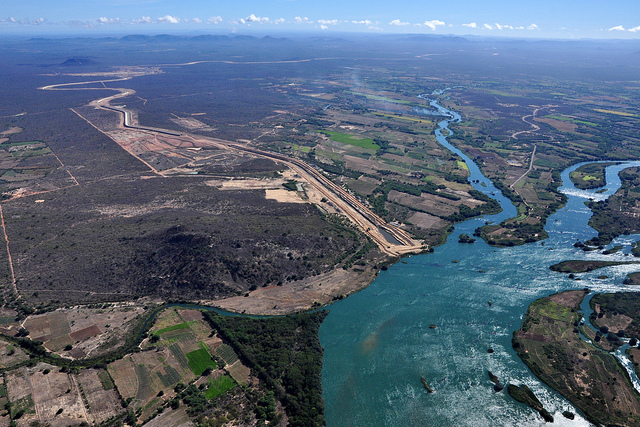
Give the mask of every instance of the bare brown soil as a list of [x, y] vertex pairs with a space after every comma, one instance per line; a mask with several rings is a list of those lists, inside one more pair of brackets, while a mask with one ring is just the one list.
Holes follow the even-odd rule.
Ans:
[[[44, 342], [47, 348], [62, 355], [75, 358], [89, 356], [93, 357], [110, 351], [122, 344], [122, 340], [126, 333], [136, 320], [137, 316], [145, 312], [143, 308], [139, 303], [120, 303], [104, 309], [92, 309], [85, 307], [77, 307], [69, 309], [62, 309], [40, 315], [29, 316], [24, 322], [24, 326], [30, 333], [30, 337]], [[62, 351], [67, 344], [73, 346], [72, 351]]]
[[436, 216], [421, 212], [417, 212], [407, 219], [408, 221], [418, 227], [425, 229], [437, 229], [442, 227], [446, 225], [446, 222], [440, 218]]
[[272, 314], [285, 314], [297, 311], [305, 310], [311, 307], [324, 305], [336, 299], [342, 298], [366, 287], [376, 277], [377, 269], [368, 267], [362, 271], [347, 271], [339, 269], [304, 280], [291, 283], [286, 286], [271, 286], [257, 289], [242, 296], [238, 296], [215, 301], [201, 301], [201, 303], [212, 304], [223, 309], [235, 312], [267, 315]]
[[105, 371], [101, 371], [94, 369], [84, 369], [77, 376], [77, 381], [81, 386], [87, 401], [87, 405], [90, 410], [90, 416], [95, 423], [99, 424], [116, 415], [121, 413], [126, 410], [122, 407], [122, 403], [115, 388], [105, 389], [98, 375], [100, 372], [105, 373]]
[[175, 410], [169, 409], [164, 411], [162, 414], [143, 425], [146, 427], [163, 427], [167, 426], [180, 427], [191, 427], [195, 425], [193, 423], [190, 419], [186, 413], [186, 409], [182, 407]]
[[[33, 401], [33, 406], [28, 406], [20, 420], [20, 425], [28, 425], [35, 421], [50, 423], [53, 426], [64, 426], [78, 424], [82, 422], [92, 422], [93, 418], [85, 406], [75, 377], [65, 373], [61, 373], [57, 367], [41, 363], [31, 368], [22, 368], [8, 373], [6, 377], [7, 391], [10, 401], [14, 403], [18, 401], [24, 402], [28, 400]], [[64, 409], [60, 414], [56, 414], [60, 408]], [[51, 370], [45, 374], [46, 369]]]

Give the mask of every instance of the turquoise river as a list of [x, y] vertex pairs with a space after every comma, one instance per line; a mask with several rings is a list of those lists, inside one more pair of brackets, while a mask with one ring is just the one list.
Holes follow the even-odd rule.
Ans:
[[[536, 412], [510, 398], [505, 391], [495, 393], [486, 371], [491, 370], [503, 383], [528, 384], [555, 418], [554, 425], [585, 426], [590, 424], [579, 416], [572, 422], [561, 415], [563, 410], [576, 411], [568, 401], [539, 381], [522, 362], [511, 348], [511, 335], [519, 326], [529, 304], [539, 298], [564, 290], [588, 287], [596, 292], [634, 289], [621, 284], [628, 272], [640, 270], [640, 266], [618, 266], [579, 275], [583, 280], [577, 281], [549, 270], [550, 265], [566, 259], [592, 259], [627, 260], [631, 242], [640, 239], [638, 235], [619, 237], [611, 245], [626, 244], [623, 251], [608, 256], [595, 252], [586, 253], [572, 246], [576, 239], [585, 240], [597, 234], [587, 223], [591, 213], [583, 204], [588, 198], [603, 199], [614, 193], [620, 184], [617, 174], [624, 167], [639, 166], [640, 162], [630, 162], [607, 168], [607, 192], [577, 190], [568, 179], [569, 172], [580, 165], [575, 165], [563, 172], [563, 191], [569, 198], [567, 205], [549, 219], [546, 227], [549, 237], [546, 241], [510, 248], [494, 248], [479, 240], [473, 244], [459, 244], [456, 237], [462, 233], [470, 234], [487, 221], [498, 222], [515, 214], [515, 208], [482, 174], [470, 159], [446, 141], [449, 123], [461, 118], [432, 100], [431, 106], [450, 117], [440, 123], [436, 135], [440, 143], [463, 157], [470, 169], [475, 188], [495, 197], [503, 207], [503, 212], [497, 215], [469, 220], [458, 225], [446, 244], [436, 248], [433, 253], [406, 258], [385, 271], [366, 289], [328, 307], [330, 313], [320, 329], [320, 340], [325, 350], [322, 379], [327, 426], [537, 426], [545, 423]], [[425, 377], [436, 393], [428, 394], [421, 383], [420, 376]], [[596, 277], [600, 275], [610, 276], [605, 281]]]

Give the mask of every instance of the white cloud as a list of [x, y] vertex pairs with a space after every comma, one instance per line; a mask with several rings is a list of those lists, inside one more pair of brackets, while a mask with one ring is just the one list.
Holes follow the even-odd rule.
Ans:
[[475, 28], [473, 29], [477, 28], [477, 26], [476, 22], [472, 22], [468, 24], [463, 24], [461, 25], [467, 27], [471, 28]]
[[141, 24], [151, 23], [152, 21], [151, 17], [147, 16], [142, 16], [141, 18], [137, 19], [133, 19], [131, 22], [135, 24]]
[[224, 20], [220, 17], [222, 16], [213, 16], [208, 18], [207, 23], [212, 24], [218, 24], [222, 22]]
[[329, 20], [319, 19], [317, 22], [322, 25], [336, 25], [338, 24], [338, 20], [337, 19]]
[[310, 18], [306, 17], [301, 17], [297, 16], [294, 18], [294, 22], [297, 24], [311, 24], [314, 22], [308, 19]]
[[621, 25], [616, 26], [611, 28], [610, 27], [608, 31], [625, 31], [625, 28]]
[[197, 24], [200, 24], [204, 22], [199, 18], [194, 18], [192, 21]]
[[277, 24], [281, 24], [285, 22], [285, 19], [283, 18], [279, 18], [277, 19], [271, 21], [271, 22], [277, 25]]
[[433, 20], [429, 21], [425, 21], [423, 24], [423, 25], [428, 27], [432, 30], [435, 30], [437, 26], [443, 26], [446, 24], [442, 21], [438, 20]]
[[319, 26], [321, 27], [320, 28], [323, 30], [327, 30], [328, 28], [328, 26], [323, 24]]
[[354, 24], [362, 24], [367, 25], [369, 26], [373, 24], [372, 21], [368, 20], [354, 21], [350, 21]]
[[410, 25], [409, 22], [405, 22], [398, 20], [400, 19], [396, 19], [389, 22], [389, 25], [396, 26], [405, 26]]
[[383, 29], [378, 27], [379, 26], [371, 25], [373, 26], [369, 26], [368, 29], [374, 31], [383, 31]]
[[501, 25], [497, 23], [496, 22], [495, 26], [498, 30], [509, 29], [513, 30], [514, 29], [513, 26], [509, 25]]
[[120, 20], [120, 18], [111, 18], [101, 17], [96, 20], [101, 24], [107, 24], [118, 23]]
[[483, 26], [484, 29], [491, 30], [493, 29], [491, 25], [485, 23]]
[[12, 16], [9, 17], [0, 19], [0, 23], [4, 23], [6, 22], [16, 24], [38, 25], [45, 23], [45, 19], [41, 17], [35, 20], [23, 19], [18, 20], [16, 19]]
[[536, 24], [532, 24], [528, 26], [527, 29], [530, 30], [534, 30], [538, 29], [538, 26]]
[[638, 27], [631, 28], [627, 31], [633, 32], [637, 32], [640, 31], [640, 26], [636, 26]]
[[270, 18], [266, 17], [259, 17], [252, 13], [252, 14], [245, 18], [240, 19], [238, 22], [242, 24], [261, 23], [261, 24], [270, 22]]
[[180, 21], [180, 19], [176, 17], [170, 15], [166, 15], [166, 16], [158, 18], [158, 22], [174, 24], [178, 24]]

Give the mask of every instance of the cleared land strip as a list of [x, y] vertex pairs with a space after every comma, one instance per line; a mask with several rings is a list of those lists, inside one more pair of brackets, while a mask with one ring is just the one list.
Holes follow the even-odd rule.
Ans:
[[11, 272], [12, 286], [14, 293], [19, 298], [21, 297], [17, 290], [16, 280], [14, 270], [12, 259], [9, 246], [9, 241], [8, 236], [6, 230], [3, 212], [1, 203], [0, 205], [0, 219], [3, 232], [6, 243], [6, 248], [8, 256], [10, 271]]
[[[121, 114], [120, 126], [124, 129], [133, 129], [153, 134], [161, 134], [186, 138], [209, 145], [214, 145], [221, 148], [241, 151], [278, 161], [295, 171], [329, 200], [337, 206], [340, 210], [344, 214], [377, 244], [382, 251], [392, 256], [419, 252], [428, 248], [422, 243], [412, 238], [410, 234], [398, 227], [387, 223], [352, 195], [311, 166], [301, 160], [292, 158], [276, 153], [265, 151], [242, 144], [224, 140], [201, 137], [197, 138], [190, 135], [163, 129], [140, 126], [136, 121], [130, 111], [123, 108], [110, 105], [111, 101], [134, 94], [134, 90], [123, 88], [109, 88], [118, 92], [111, 96], [92, 101], [89, 105]], [[104, 81], [92, 81], [67, 84], [45, 86], [40, 88], [44, 90], [69, 90], [66, 86], [99, 83]], [[398, 243], [392, 243], [383, 235], [382, 230], [394, 238]], [[135, 155], [156, 173], [161, 174], [154, 168]], [[81, 116], [95, 128], [106, 134], [87, 119]], [[125, 80], [129, 78], [122, 78], [108, 81], [115, 81]]]

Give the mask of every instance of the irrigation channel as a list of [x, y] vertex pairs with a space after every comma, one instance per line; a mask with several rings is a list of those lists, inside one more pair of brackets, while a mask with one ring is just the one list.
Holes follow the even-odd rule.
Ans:
[[[550, 271], [549, 265], [568, 259], [586, 259], [629, 260], [630, 243], [640, 239], [640, 235], [622, 236], [609, 245], [625, 244], [625, 250], [606, 256], [572, 247], [577, 239], [586, 240], [598, 234], [587, 224], [592, 212], [583, 204], [588, 199], [602, 200], [614, 193], [621, 184], [617, 173], [626, 167], [640, 166], [640, 162], [628, 162], [608, 167], [606, 192], [575, 189], [568, 174], [581, 165], [575, 165], [562, 172], [563, 185], [560, 189], [568, 196], [568, 204], [549, 219], [546, 227], [549, 237], [543, 245], [539, 242], [511, 248], [494, 248], [479, 240], [473, 245], [457, 243], [457, 236], [462, 233], [470, 234], [487, 221], [499, 222], [516, 214], [516, 209], [481, 172], [472, 160], [447, 142], [449, 123], [461, 120], [459, 115], [430, 99], [431, 106], [448, 119], [439, 122], [436, 134], [438, 142], [464, 159], [471, 173], [470, 180], [476, 189], [495, 198], [504, 209], [500, 214], [472, 219], [458, 225], [450, 240], [432, 253], [410, 257], [382, 272], [368, 288], [328, 307], [330, 312], [320, 330], [320, 339], [325, 350], [323, 369], [323, 393], [328, 426], [534, 426], [545, 424], [536, 412], [512, 399], [505, 391], [496, 394], [486, 372], [491, 371], [504, 383], [527, 384], [555, 417], [555, 425], [588, 426], [588, 422], [578, 415], [572, 422], [560, 414], [566, 410], [577, 412], [568, 401], [539, 381], [519, 358], [511, 347], [512, 333], [518, 329], [529, 304], [537, 299], [563, 290], [589, 288], [596, 293], [635, 289], [622, 284], [627, 272], [640, 270], [638, 265], [610, 267], [581, 275], [582, 281], [570, 280], [567, 275]], [[428, 394], [419, 380], [425, 377], [436, 393]], [[597, 279], [604, 274], [608, 279]]]

